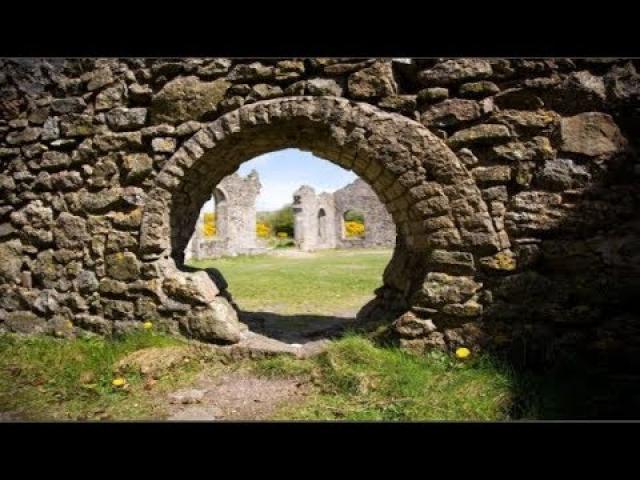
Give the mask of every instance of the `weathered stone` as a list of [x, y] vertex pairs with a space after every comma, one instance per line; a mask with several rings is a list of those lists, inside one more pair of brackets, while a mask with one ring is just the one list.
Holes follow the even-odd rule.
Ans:
[[140, 264], [137, 258], [133, 253], [127, 252], [119, 252], [106, 256], [105, 261], [107, 275], [117, 280], [128, 281], [135, 280], [140, 274]]
[[456, 83], [467, 82], [473, 80], [477, 80], [489, 77], [492, 73], [492, 69], [491, 65], [488, 61], [480, 59], [455, 59], [442, 62], [429, 69], [419, 72], [417, 78], [424, 86], [445, 86]]
[[24, 262], [21, 242], [16, 240], [0, 243], [0, 280], [4, 283], [16, 283], [19, 281], [20, 271]]
[[151, 102], [153, 94], [153, 90], [149, 86], [145, 85], [141, 85], [136, 83], [129, 86], [128, 92], [131, 100], [134, 104], [141, 105], [147, 105]]
[[[95, 110], [99, 112], [112, 109], [116, 107], [124, 106], [126, 99], [126, 86], [121, 83], [103, 90], [97, 94], [95, 101]], [[150, 88], [148, 92], [151, 92]]]
[[5, 324], [9, 331], [19, 333], [30, 334], [44, 331], [45, 324], [45, 320], [31, 312], [27, 311], [16, 311], [8, 313], [5, 322]]
[[454, 148], [458, 148], [471, 145], [483, 145], [502, 142], [509, 139], [512, 135], [507, 127], [503, 125], [491, 124], [482, 124], [467, 129], [458, 131], [447, 140], [447, 144]]
[[152, 137], [168, 136], [172, 136], [176, 134], [176, 129], [174, 126], [167, 124], [161, 124], [157, 125], [151, 126], [144, 128], [140, 131], [143, 138]]
[[11, 223], [1, 223], [0, 226], [0, 239], [11, 236], [17, 233], [19, 231], [15, 229]]
[[55, 117], [49, 117], [44, 123], [42, 128], [41, 141], [47, 141], [54, 140], [60, 137], [60, 133], [58, 119]]
[[126, 131], [139, 129], [145, 125], [147, 114], [147, 108], [129, 108], [119, 107], [111, 110], [106, 114], [106, 122], [111, 129], [115, 131]]
[[131, 154], [125, 156], [123, 159], [123, 166], [125, 173], [125, 179], [127, 183], [134, 183], [139, 182], [145, 178], [152, 172], [153, 162], [152, 158], [145, 154]]
[[552, 133], [559, 123], [560, 117], [555, 112], [539, 110], [534, 111], [506, 110], [502, 110], [494, 113], [490, 119], [491, 122], [506, 125], [513, 129], [516, 133], [526, 135], [540, 135]]
[[449, 97], [449, 93], [448, 88], [438, 87], [424, 89], [419, 91], [417, 95], [417, 102], [420, 104], [430, 104], [439, 102], [445, 100]]
[[7, 144], [12, 145], [21, 145], [34, 142], [39, 138], [42, 132], [42, 129], [38, 127], [30, 127], [22, 130], [10, 132], [6, 137]]
[[475, 156], [471, 150], [466, 148], [462, 148], [456, 152], [457, 157], [462, 161], [465, 166], [469, 167], [475, 165], [479, 162], [478, 158]]
[[640, 99], [640, 75], [636, 70], [632, 62], [630, 61], [623, 66], [619, 66], [613, 67], [609, 73], [605, 76], [604, 80], [608, 98], [617, 105], [636, 105]]
[[254, 62], [249, 64], [239, 64], [234, 66], [227, 77], [229, 80], [239, 82], [255, 82], [272, 79], [275, 75], [275, 71], [274, 67], [265, 65], [259, 62]]
[[228, 72], [232, 64], [231, 60], [223, 58], [217, 58], [205, 65], [202, 65], [197, 68], [197, 74], [200, 78], [207, 79], [211, 79], [216, 78]]
[[[469, 300], [462, 304], [458, 303], [454, 303], [443, 306], [442, 310], [445, 314], [457, 317], [467, 318], [480, 316], [483, 312], [483, 308], [481, 304], [480, 304], [474, 300]], [[463, 342], [469, 345], [474, 344]]]
[[416, 338], [423, 337], [436, 330], [436, 327], [431, 319], [421, 319], [412, 312], [406, 312], [395, 321], [392, 326], [397, 333], [406, 338]]
[[151, 122], [177, 124], [194, 119], [198, 120], [204, 115], [215, 111], [218, 104], [223, 98], [230, 85], [228, 81], [221, 79], [210, 82], [204, 82], [193, 76], [179, 77], [166, 84], [153, 98], [150, 110]]
[[428, 261], [430, 266], [432, 267], [450, 274], [463, 275], [473, 274], [475, 270], [474, 259], [472, 254], [465, 252], [454, 252], [436, 249], [431, 252]]
[[282, 88], [278, 86], [273, 86], [266, 84], [255, 84], [251, 89], [249, 96], [250, 99], [256, 100], [260, 100], [278, 97], [278, 96], [282, 96], [283, 92]]
[[498, 253], [492, 256], [484, 257], [479, 260], [480, 265], [486, 270], [493, 272], [497, 272], [501, 273], [514, 271], [517, 267], [517, 259], [513, 252], [507, 250]]
[[107, 67], [103, 67], [90, 73], [87, 77], [88, 82], [87, 85], [87, 90], [92, 91], [96, 90], [108, 85], [113, 82], [113, 77], [111, 69]]
[[77, 190], [82, 186], [83, 182], [82, 177], [79, 172], [73, 171], [66, 171], [54, 173], [50, 176], [52, 188], [58, 190], [62, 191]]
[[421, 117], [421, 121], [425, 126], [442, 128], [453, 127], [465, 122], [469, 122], [477, 119], [481, 117], [483, 113], [478, 103], [472, 100], [450, 99], [434, 105], [424, 111]]
[[173, 138], [154, 138], [152, 141], [152, 148], [155, 153], [172, 153], [176, 150], [177, 146], [177, 141]]
[[338, 97], [343, 95], [343, 89], [334, 79], [316, 78], [312, 78], [312, 79], [296, 82], [285, 89], [285, 93], [288, 95], [295, 95], [334, 96]]
[[494, 83], [489, 81], [480, 81], [478, 82], [474, 82], [466, 83], [460, 86], [459, 91], [460, 96], [468, 98], [482, 98], [493, 95], [499, 92], [500, 88]]
[[210, 303], [205, 310], [192, 310], [187, 317], [185, 324], [185, 328], [188, 334], [200, 340], [212, 342], [235, 343], [241, 339], [243, 330], [247, 328], [238, 321], [237, 314], [231, 305], [224, 298], [218, 297], [215, 301]]
[[476, 282], [472, 278], [461, 276], [452, 276], [442, 273], [431, 272], [427, 275], [427, 279], [420, 290], [416, 295], [415, 301], [417, 305], [437, 307], [453, 303], [463, 303], [470, 299], [472, 295], [480, 289], [482, 285]]
[[482, 183], [497, 183], [508, 182], [511, 178], [511, 168], [508, 166], [494, 166], [490, 167], [476, 167], [471, 172], [475, 180]]
[[89, 270], [83, 270], [77, 277], [75, 281], [77, 287], [80, 292], [85, 293], [91, 293], [97, 291], [99, 286], [99, 283], [96, 277], [95, 273]]
[[47, 151], [42, 154], [42, 158], [40, 162], [35, 164], [40, 168], [51, 171], [53, 171], [69, 167], [71, 164], [71, 159], [69, 155], [65, 153], [61, 152], [53, 151]]
[[539, 97], [534, 90], [523, 88], [510, 88], [496, 95], [493, 99], [495, 105], [501, 109], [530, 110], [536, 110], [543, 107], [544, 103]]
[[543, 161], [553, 159], [555, 153], [547, 137], [538, 136], [527, 142], [510, 142], [506, 144], [494, 146], [492, 152], [496, 160], [506, 160], [514, 162], [533, 161]]
[[396, 94], [398, 89], [394, 79], [391, 64], [388, 62], [376, 62], [371, 66], [350, 75], [348, 79], [348, 89], [349, 93], [353, 98], [360, 99], [367, 99], [378, 98]]
[[86, 222], [83, 218], [70, 214], [66, 212], [62, 212], [56, 221], [56, 225], [54, 228], [54, 237], [55, 243], [58, 248], [81, 248], [84, 244], [90, 238], [86, 229]]
[[591, 178], [591, 176], [584, 167], [576, 165], [571, 159], [556, 159], [545, 162], [544, 168], [535, 175], [536, 184], [541, 188], [554, 191], [561, 191], [584, 186]]
[[61, 133], [65, 137], [73, 138], [78, 137], [86, 137], [94, 134], [95, 128], [93, 121], [93, 117], [91, 115], [83, 114], [70, 114], [60, 118], [59, 124]]
[[134, 229], [140, 226], [142, 218], [142, 208], [139, 207], [129, 212], [111, 212], [107, 215], [112, 221], [114, 226], [119, 228]]
[[74, 317], [73, 322], [79, 327], [88, 331], [103, 335], [110, 335], [113, 327], [113, 322], [100, 316], [85, 314], [79, 314]]
[[381, 99], [377, 106], [386, 110], [395, 111], [406, 114], [412, 113], [416, 108], [416, 104], [417, 104], [415, 95], [391, 95]]
[[99, 289], [100, 294], [108, 296], [116, 296], [124, 294], [127, 290], [127, 284], [124, 282], [105, 277], [100, 280], [99, 285]]
[[94, 145], [98, 151], [105, 152], [120, 150], [128, 150], [126, 149], [138, 150], [142, 148], [142, 136], [140, 132], [121, 132], [117, 133], [110, 133], [99, 135], [94, 138]]
[[626, 148], [627, 142], [610, 115], [596, 112], [589, 112], [562, 119], [561, 124], [561, 131], [562, 143], [560, 147], [561, 152], [576, 153], [588, 156], [611, 156], [621, 152]]
[[79, 97], [70, 97], [68, 98], [55, 99], [50, 103], [51, 110], [55, 113], [59, 114], [80, 113], [86, 108], [86, 103], [83, 98]]

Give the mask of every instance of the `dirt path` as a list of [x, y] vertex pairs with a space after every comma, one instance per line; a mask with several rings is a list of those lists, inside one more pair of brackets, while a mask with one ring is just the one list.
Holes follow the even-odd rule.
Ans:
[[195, 382], [191, 388], [174, 392], [168, 396], [169, 408], [168, 421], [209, 421], [232, 420], [268, 420], [280, 406], [304, 401], [305, 397], [309, 395], [309, 386], [295, 379], [271, 379], [261, 378], [245, 373], [236, 372], [216, 378], [212, 378], [203, 375]]

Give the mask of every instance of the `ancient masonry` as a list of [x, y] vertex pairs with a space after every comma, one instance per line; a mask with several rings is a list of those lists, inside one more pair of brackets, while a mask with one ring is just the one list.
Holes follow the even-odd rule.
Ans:
[[255, 202], [261, 187], [257, 172], [253, 171], [245, 178], [235, 173], [224, 178], [215, 188], [213, 194], [215, 203], [216, 223], [216, 237], [206, 238], [203, 231], [204, 219], [203, 213], [199, 214], [194, 232], [185, 250], [185, 260], [205, 258], [214, 258], [222, 256], [233, 256], [241, 254], [253, 254], [265, 251], [264, 246], [258, 245], [256, 233], [256, 213]]
[[636, 352], [640, 344], [637, 293], [640, 285], [639, 196], [640, 80], [638, 59], [275, 59], [258, 61], [218, 58], [174, 59], [0, 59], [0, 330], [68, 336], [90, 332], [108, 334], [140, 328], [143, 321], [205, 341], [235, 343], [245, 335], [220, 272], [189, 271], [183, 264], [185, 250], [202, 206], [221, 179], [235, 171], [242, 162], [269, 151], [294, 147], [312, 152], [354, 172], [368, 183], [385, 205], [397, 228], [396, 247], [375, 299], [361, 310], [359, 318], [387, 322], [403, 346], [413, 349], [526, 345], [529, 352], [537, 346], [566, 350], [580, 347], [599, 352]]
[[[304, 251], [311, 251], [319, 249], [365, 247], [391, 247], [395, 245], [396, 232], [395, 225], [391, 216], [370, 186], [363, 179], [356, 179], [353, 183], [331, 194], [327, 193], [316, 194], [313, 188], [309, 186], [303, 186], [294, 193], [293, 205], [295, 224], [294, 230], [296, 245]], [[345, 236], [344, 219], [344, 214], [350, 210], [357, 211], [363, 215], [366, 228], [365, 233], [362, 237], [350, 237]]]

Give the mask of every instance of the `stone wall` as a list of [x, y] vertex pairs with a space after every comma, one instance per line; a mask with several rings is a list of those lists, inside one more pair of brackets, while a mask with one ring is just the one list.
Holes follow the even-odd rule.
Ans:
[[[295, 192], [293, 204], [295, 219], [295, 239], [298, 247], [306, 251], [334, 248], [351, 248], [394, 247], [396, 235], [395, 225], [391, 216], [370, 186], [363, 179], [356, 179], [354, 182], [332, 193], [322, 193], [318, 196], [312, 187], [303, 186]], [[348, 210], [354, 210], [364, 215], [365, 227], [365, 233], [362, 237], [352, 238], [345, 236], [344, 215]]]
[[361, 311], [361, 318], [389, 320], [407, 348], [501, 345], [585, 346], [598, 352], [637, 351], [640, 343], [637, 302], [640, 254], [638, 236], [640, 78], [637, 59], [278, 59], [257, 61], [237, 59], [8, 59], [0, 60], [0, 330], [71, 335], [89, 331], [104, 334], [138, 328], [144, 319], [206, 341], [237, 342], [246, 328], [238, 322], [220, 272], [189, 272], [183, 266], [183, 254], [203, 204], [221, 179], [258, 154], [289, 147], [305, 149], [357, 173], [371, 186], [394, 220], [398, 242], [375, 300]]
[[256, 211], [255, 202], [261, 188], [258, 173], [254, 170], [244, 178], [235, 173], [226, 177], [216, 186], [213, 196], [215, 202], [216, 224], [216, 236], [209, 238], [204, 236], [203, 228], [204, 222], [204, 212], [200, 212], [197, 223], [192, 236], [185, 250], [185, 260], [207, 258], [215, 258], [223, 256], [234, 256], [242, 254], [253, 254], [263, 252], [265, 247], [258, 244], [256, 230]]

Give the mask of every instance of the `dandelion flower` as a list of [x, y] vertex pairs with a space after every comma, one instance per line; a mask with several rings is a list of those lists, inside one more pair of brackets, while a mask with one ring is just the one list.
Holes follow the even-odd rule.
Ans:
[[461, 347], [457, 349], [456, 348], [455, 354], [457, 358], [462, 359], [467, 358], [471, 353], [469, 349], [465, 347]]
[[143, 323], [143, 328], [147, 330], [152, 328], [153, 326], [152, 322], [148, 321]]
[[126, 382], [124, 378], [117, 378], [112, 381], [112, 385], [116, 387], [120, 387], [125, 385]]

